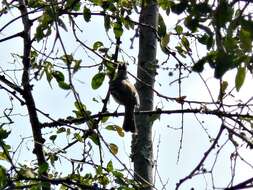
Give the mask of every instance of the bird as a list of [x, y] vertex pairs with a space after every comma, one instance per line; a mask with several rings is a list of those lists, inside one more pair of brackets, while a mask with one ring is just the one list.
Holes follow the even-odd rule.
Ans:
[[109, 89], [110, 93], [117, 103], [124, 105], [125, 109], [125, 115], [123, 123], [123, 127], [124, 131], [128, 132], [137, 133], [137, 130], [135, 120], [135, 116], [134, 112], [135, 110], [139, 105], [139, 96], [137, 90], [133, 84], [128, 80], [127, 73], [127, 68], [125, 63], [123, 64], [119, 64], [117, 70], [116, 75], [109, 83]]

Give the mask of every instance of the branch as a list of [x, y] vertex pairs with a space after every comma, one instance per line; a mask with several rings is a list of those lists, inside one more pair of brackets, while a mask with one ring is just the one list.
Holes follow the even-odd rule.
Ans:
[[228, 188], [225, 188], [225, 190], [233, 190], [240, 189], [244, 189], [248, 188], [253, 187], [253, 177], [236, 185]]
[[[98, 187], [98, 184], [94, 183], [93, 185], [85, 185], [84, 183], [80, 182], [77, 181], [77, 182], [68, 177], [66, 178], [57, 178], [53, 179], [49, 178], [31, 178], [23, 176], [18, 176], [20, 177], [16, 180], [13, 181], [17, 181], [24, 180], [30, 181], [39, 182], [44, 182], [49, 183], [55, 185], [63, 184], [61, 185], [66, 186], [73, 189], [77, 189], [75, 188], [76, 187], [80, 187], [81, 189], [90, 190], [108, 190], [110, 189], [102, 188]], [[20, 186], [13, 186], [10, 188], [15, 188], [21, 189]], [[69, 185], [74, 185], [75, 187], [72, 187]], [[23, 187], [22, 185], [21, 187]]]
[[7, 85], [7, 86], [11, 88], [17, 92], [18, 92], [22, 95], [23, 95], [23, 91], [20, 87], [6, 79], [4, 75], [0, 75], [0, 81]]
[[[32, 23], [29, 18], [27, 8], [25, 3], [24, 0], [19, 0], [19, 10], [21, 14], [24, 28], [23, 43], [23, 54], [22, 58], [23, 70], [22, 76], [23, 94], [29, 115], [30, 122], [32, 130], [34, 142], [34, 148], [33, 153], [36, 155], [38, 164], [39, 167], [47, 165], [47, 163], [44, 154], [43, 148], [43, 144], [45, 140], [43, 139], [40, 127], [40, 123], [38, 117], [34, 100], [32, 93], [32, 87], [30, 83], [30, 76], [29, 72], [31, 67], [30, 52], [31, 54], [31, 43], [32, 43], [30, 34], [31, 32], [31, 25]], [[44, 171], [40, 176], [44, 178], [48, 178], [48, 174], [47, 171]], [[44, 184], [46, 185], [42, 187], [42, 190], [49, 190], [50, 188], [50, 184]]]
[[[230, 118], [234, 117], [239, 118], [239, 117], [244, 118], [253, 118], [253, 115], [248, 114], [228, 113], [223, 111], [217, 110], [204, 110], [201, 108], [198, 108], [194, 109], [188, 109], [168, 110], [164, 110], [158, 109], [154, 111], [138, 111], [134, 113], [137, 115], [155, 115], [166, 114], [170, 115], [171, 114], [175, 114], [190, 113], [199, 114], [214, 115], [218, 117], [225, 117]], [[58, 120], [53, 122], [48, 123], [46, 122], [40, 125], [43, 127], [52, 127], [63, 126], [67, 124], [82, 123], [83, 123], [87, 122], [87, 118], [83, 117], [81, 118], [61, 119]], [[95, 114], [90, 116], [90, 118], [95, 119], [93, 118], [106, 117], [112, 116], [115, 117], [124, 116], [124, 112], [115, 112], [111, 113], [101, 113]]]
[[18, 32], [20, 33], [17, 33], [2, 39], [0, 39], [0, 43], [17, 37], [22, 37], [23, 36], [23, 32]]
[[224, 128], [223, 124], [222, 124], [218, 133], [214, 141], [208, 150], [205, 152], [203, 157], [198, 164], [192, 171], [189, 175], [179, 181], [180, 182], [176, 184], [176, 190], [179, 189], [180, 185], [182, 185], [182, 183], [183, 183], [187, 180], [193, 177], [196, 172], [203, 166], [203, 164], [212, 150], [214, 149], [217, 144], [219, 139], [220, 139], [222, 133], [225, 128]]
[[23, 100], [19, 97], [16, 95], [16, 91], [12, 91], [5, 87], [1, 85], [0, 84], [0, 88], [1, 88], [8, 92], [9, 93], [18, 100], [21, 104], [21, 105], [25, 105], [26, 104], [24, 100]]

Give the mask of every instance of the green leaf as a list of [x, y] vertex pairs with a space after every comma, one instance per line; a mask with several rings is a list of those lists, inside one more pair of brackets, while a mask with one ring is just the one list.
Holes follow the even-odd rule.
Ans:
[[178, 35], [182, 34], [183, 31], [183, 27], [179, 25], [176, 25], [175, 29]]
[[35, 51], [31, 51], [30, 56], [30, 60], [33, 67], [34, 68], [36, 68], [37, 64], [38, 53]]
[[96, 173], [97, 175], [101, 175], [103, 171], [103, 168], [99, 165], [96, 169]]
[[167, 31], [165, 23], [162, 16], [159, 14], [158, 27], [158, 33], [159, 37], [164, 37], [166, 34], [166, 29]]
[[224, 37], [223, 44], [226, 50], [228, 50], [228, 52], [231, 52], [236, 50], [237, 52], [238, 48], [238, 38], [228, 37], [228, 35], [225, 39]]
[[79, 1], [74, 0], [73, 10], [75, 11], [79, 11], [81, 7], [81, 2]]
[[100, 141], [98, 135], [94, 132], [93, 134], [88, 137], [97, 145], [101, 144], [100, 143]]
[[50, 84], [51, 80], [53, 79], [53, 74], [52, 76], [53, 69], [52, 71], [53, 67], [53, 66], [51, 62], [45, 61], [43, 65], [44, 67], [44, 72], [46, 73], [46, 77], [49, 84]]
[[126, 28], [127, 29], [129, 30], [130, 29], [134, 30], [135, 25], [132, 21], [129, 16], [127, 16], [122, 20], [124, 21], [122, 21], [124, 25]]
[[177, 14], [180, 14], [184, 12], [182, 11], [185, 11], [187, 7], [188, 3], [188, 1], [181, 1], [180, 3], [172, 5], [171, 9], [173, 10], [171, 11]]
[[55, 153], [51, 153], [48, 155], [49, 161], [50, 159], [50, 164], [54, 166], [55, 166], [55, 160], [56, 162], [59, 158]]
[[253, 31], [250, 31], [252, 32], [242, 29], [241, 28], [239, 36], [240, 38], [240, 47], [247, 52], [251, 52], [252, 50], [252, 38], [253, 34], [252, 33]]
[[59, 81], [58, 84], [60, 88], [64, 90], [68, 90], [72, 88], [71, 87], [70, 84], [68, 84], [63, 81]]
[[112, 143], [110, 143], [109, 146], [111, 153], [115, 155], [118, 153], [118, 146], [116, 144]]
[[0, 160], [3, 160], [8, 161], [8, 158], [4, 152], [0, 152]]
[[105, 47], [102, 47], [98, 49], [99, 52], [107, 54], [107, 53], [109, 49]]
[[38, 42], [42, 39], [43, 39], [44, 35], [43, 30], [44, 30], [40, 24], [36, 29], [35, 37]]
[[80, 142], [83, 142], [83, 139], [81, 135], [79, 134], [81, 133], [75, 133], [74, 136], [74, 138]]
[[191, 16], [186, 17], [184, 21], [185, 26], [190, 30], [193, 32], [196, 32], [199, 25], [199, 21], [198, 18], [194, 18], [190, 15]]
[[109, 125], [104, 128], [111, 131], [116, 131], [116, 129], [115, 125]]
[[57, 135], [52, 135], [48, 138], [54, 143], [57, 137]]
[[0, 184], [1, 190], [2, 188], [5, 189], [3, 188], [7, 185], [8, 181], [7, 175], [8, 177], [6, 170], [3, 166], [0, 165]]
[[222, 81], [221, 88], [221, 92], [224, 93], [225, 93], [226, 90], [228, 86], [228, 82], [226, 81]]
[[201, 2], [197, 4], [193, 7], [193, 8], [194, 15], [201, 16], [199, 15], [203, 16], [201, 15], [205, 16], [212, 11], [212, 10], [211, 6], [207, 3], [209, 2]]
[[36, 29], [35, 38], [38, 42], [45, 37], [49, 36], [50, 35], [52, 31], [51, 28], [53, 21], [53, 16], [48, 15], [51, 14], [49, 10], [47, 10], [39, 19], [39, 24], [37, 28]]
[[59, 71], [53, 71], [52, 74], [53, 76], [57, 81], [58, 82], [64, 81], [65, 78], [63, 73]]
[[122, 172], [115, 170], [112, 172], [115, 177], [119, 178], [123, 178], [124, 176], [124, 174]]
[[110, 181], [106, 175], [104, 174], [100, 176], [99, 177], [98, 179], [100, 184], [104, 186], [108, 185]]
[[74, 0], [67, 0], [67, 2], [65, 6], [65, 9], [71, 9], [69, 10], [79, 11], [81, 6], [81, 5], [80, 1]]
[[225, 24], [230, 21], [231, 21], [233, 15], [234, 9], [233, 11], [232, 5], [231, 7], [227, 0], [220, 0], [216, 10], [214, 12], [214, 18], [215, 24], [219, 27], [225, 27]]
[[39, 168], [39, 174], [42, 174], [48, 171], [49, 167], [48, 163], [44, 163], [40, 165]]
[[104, 26], [106, 31], [108, 31], [111, 27], [111, 21], [110, 16], [106, 15], [104, 17]]
[[86, 110], [86, 106], [79, 101], [75, 101], [74, 105], [78, 111], [82, 111]]
[[184, 35], [181, 40], [181, 42], [187, 51], [191, 51], [190, 46], [190, 44], [188, 40]]
[[46, 2], [43, 2], [43, 0], [29, 0], [28, 2], [28, 6], [31, 8], [35, 8], [42, 7], [46, 5]]
[[107, 120], [111, 117], [107, 116], [103, 116], [101, 119], [101, 122], [104, 123], [107, 121], [109, 121]]
[[93, 89], [97, 89], [102, 85], [105, 78], [105, 73], [98, 73], [92, 78], [91, 85]]
[[76, 73], [80, 68], [80, 67], [82, 60], [74, 60], [74, 64], [73, 73]]
[[83, 12], [83, 16], [85, 21], [88, 22], [90, 21], [91, 17], [91, 12], [89, 8], [85, 7], [84, 6]]
[[120, 38], [122, 36], [123, 32], [122, 24], [120, 23], [114, 23], [113, 28], [114, 33], [116, 38]]
[[[246, 17], [240, 17], [240, 22], [242, 26], [243, 29], [249, 31], [253, 31], [253, 20], [251, 19], [246, 19]], [[253, 39], [253, 36], [252, 37]]]
[[236, 67], [238, 65], [235, 65], [236, 61], [235, 63], [233, 56], [224, 52], [220, 51], [218, 51], [214, 59], [214, 64], [215, 72], [214, 74], [215, 78], [219, 79], [229, 70]]
[[66, 26], [62, 19], [58, 18], [58, 25], [62, 28], [67, 32], [68, 31]]
[[170, 35], [166, 33], [165, 36], [164, 35], [161, 39], [161, 46], [163, 47], [167, 47], [168, 44], [170, 40]]
[[206, 62], [206, 58], [205, 57], [203, 58], [199, 60], [198, 59], [198, 63], [197, 61], [192, 68], [193, 71], [198, 72], [199, 72], [199, 73], [203, 71], [204, 67], [204, 65]]
[[202, 36], [198, 38], [198, 41], [203, 44], [206, 45], [206, 46], [209, 51], [211, 48], [212, 46], [213, 48], [214, 42], [213, 37], [206, 34], [202, 35]]
[[68, 128], [67, 127], [67, 131], [66, 135], [69, 136], [71, 134], [71, 130]]
[[58, 135], [60, 133], [66, 132], [66, 128], [64, 127], [62, 127], [58, 129], [57, 130]]
[[216, 66], [216, 60], [218, 56], [219, 53], [216, 51], [212, 51], [208, 53], [206, 57], [206, 61], [208, 62], [210, 67], [213, 68], [217, 67]]
[[125, 135], [124, 131], [122, 127], [116, 126], [116, 130], [118, 134], [120, 137], [124, 137]]
[[0, 138], [1, 142], [2, 140], [7, 138], [11, 132], [12, 131], [8, 131], [2, 128], [0, 128]]
[[237, 72], [235, 80], [235, 86], [237, 91], [239, 91], [243, 84], [245, 80], [246, 72], [246, 68], [244, 67], [239, 67], [237, 71]]
[[66, 54], [60, 57], [60, 58], [65, 64], [70, 65], [71, 65], [71, 64], [74, 60], [74, 58], [72, 54]]
[[93, 96], [92, 101], [93, 101], [97, 103], [100, 103], [100, 101], [94, 97]]
[[109, 125], [105, 127], [107, 128], [105, 129], [112, 131], [116, 131], [120, 137], [124, 137], [125, 134], [123, 128], [119, 126], [115, 125]]
[[108, 172], [112, 172], [114, 170], [112, 161], [110, 160], [108, 163], [106, 168]]
[[101, 47], [103, 47], [103, 43], [100, 41], [96, 41], [93, 45], [93, 50], [97, 50]]
[[183, 57], [186, 58], [186, 54], [185, 56], [186, 53], [184, 49], [183, 50], [182, 46], [177, 46], [174, 48], [176, 48], [178, 53]]
[[167, 0], [158, 0], [159, 5], [163, 10], [167, 10], [170, 9], [170, 8], [172, 4], [172, 2]]

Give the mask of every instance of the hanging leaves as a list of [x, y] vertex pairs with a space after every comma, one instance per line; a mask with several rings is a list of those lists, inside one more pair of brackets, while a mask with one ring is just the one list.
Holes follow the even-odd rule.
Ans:
[[106, 168], [108, 172], [112, 172], [114, 170], [112, 161], [110, 160], [108, 163]]
[[111, 27], [111, 21], [110, 16], [106, 15], [104, 17], [104, 26], [106, 31], [108, 31]]
[[102, 85], [105, 78], [105, 73], [101, 73], [103, 72], [99, 73], [98, 73], [92, 78], [91, 85], [93, 89], [97, 89]]
[[164, 34], [166, 35], [162, 37], [161, 40], [161, 46], [163, 47], [167, 47], [168, 44], [170, 40], [170, 35], [168, 34]]
[[183, 27], [179, 25], [176, 25], [175, 29], [178, 35], [181, 35], [183, 31]]
[[158, 33], [159, 37], [164, 37], [166, 34], [166, 29], [167, 31], [165, 23], [162, 16], [159, 14], [158, 27]]
[[96, 41], [93, 45], [93, 50], [97, 50], [101, 47], [103, 47], [103, 43], [100, 41]]
[[85, 7], [83, 9], [83, 17], [86, 22], [89, 22], [91, 18], [91, 12], [89, 8]]
[[64, 90], [69, 90], [71, 88], [70, 85], [65, 82], [65, 78], [63, 73], [59, 71], [54, 71], [53, 70], [52, 75], [56, 80], [58, 84], [59, 87]]
[[7, 175], [8, 177], [6, 169], [2, 166], [0, 164], [0, 187], [5, 187], [7, 185], [8, 181], [8, 178]]
[[240, 47], [246, 52], [251, 52], [252, 50], [252, 46], [253, 34], [251, 30], [251, 32], [242, 28], [240, 31], [239, 35], [240, 41]]
[[246, 68], [244, 67], [239, 67], [237, 71], [237, 72], [235, 80], [235, 86], [237, 91], [239, 91], [243, 84], [245, 79], [246, 73]]
[[93, 134], [88, 137], [94, 142], [92, 143], [95, 143], [97, 145], [101, 144], [100, 143], [99, 136], [94, 132]]
[[111, 149], [112, 154], [116, 155], [118, 152], [118, 146], [116, 144], [112, 143], [110, 143], [109, 145], [110, 151]]
[[177, 4], [173, 4], [171, 7], [172, 12], [177, 13], [175, 14], [180, 14], [184, 12], [185, 11], [187, 7], [188, 1], [179, 1], [181, 2]]
[[214, 12], [214, 18], [215, 24], [219, 27], [217, 28], [224, 27], [225, 27], [225, 24], [230, 21], [231, 21], [233, 14], [234, 10], [233, 10], [232, 6], [230, 6], [227, 0], [221, 0], [218, 5], [215, 11]]
[[112, 131], [116, 131], [120, 137], [124, 137], [125, 135], [123, 128], [116, 125], [110, 125], [106, 126], [106, 129]]
[[113, 31], [115, 35], [116, 38], [120, 38], [122, 36], [123, 32], [122, 24], [118, 22], [117, 22], [113, 24]]

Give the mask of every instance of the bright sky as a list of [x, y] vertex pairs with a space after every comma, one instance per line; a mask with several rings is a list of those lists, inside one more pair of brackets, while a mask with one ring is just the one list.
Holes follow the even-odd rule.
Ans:
[[[178, 164], [177, 161], [181, 131], [172, 129], [180, 127], [181, 121], [181, 115], [162, 115], [160, 120], [157, 120], [154, 124], [154, 158], [158, 165], [157, 169], [164, 185], [168, 179], [168, 183], [165, 189], [174, 189], [176, 183], [182, 178], [189, 174], [203, 156], [204, 153], [211, 144], [205, 132], [197, 121], [194, 115], [186, 114], [184, 117], [184, 133], [183, 146]], [[73, 114], [73, 97], [63, 90], [58, 89], [56, 83], [52, 82], [53, 90], [44, 80], [35, 83], [34, 91], [33, 92], [38, 108], [45, 112], [49, 112], [52, 117], [56, 118], [60, 117], [63, 118]], [[106, 82], [99, 90], [92, 90], [90, 84], [92, 76], [97, 73], [97, 68], [94, 68], [81, 71], [73, 78], [81, 96], [88, 109], [92, 110], [95, 115], [101, 108], [102, 104], [92, 101], [93, 96], [99, 100], [105, 97], [108, 87]], [[29, 137], [22, 146], [18, 152], [15, 158], [26, 160], [29, 165], [32, 150], [30, 137], [31, 133], [29, 124], [23, 116], [18, 115], [14, 118], [17, 122], [8, 128], [12, 131], [10, 143], [16, 148], [24, 137]], [[182, 95], [186, 95], [188, 100], [206, 100], [210, 101], [210, 97], [203, 83], [197, 74], [193, 74], [187, 79], [183, 81], [182, 88]], [[217, 166], [214, 172], [214, 181], [221, 187], [225, 186], [229, 183], [228, 178], [230, 173], [224, 173], [230, 169], [230, 156], [229, 151], [233, 151], [229, 143], [227, 143], [217, 161]], [[104, 41], [108, 39], [103, 29], [102, 17], [98, 19], [92, 18], [91, 24], [80, 25], [84, 30], [82, 38], [87, 45], [92, 46], [93, 42], [98, 41]], [[120, 138], [115, 134], [102, 129], [105, 139], [118, 145], [119, 149], [118, 157], [131, 168], [132, 168], [129, 158], [130, 153], [131, 135], [127, 133], [124, 138]], [[1, 63], [1, 69], [8, 67], [14, 68], [20, 64], [12, 65], [13, 59], [11, 52], [17, 53], [21, 51], [22, 43], [19, 39], [15, 39], [8, 42], [1, 43], [0, 49]], [[159, 70], [159, 74], [155, 88], [161, 93], [173, 97], [178, 97], [178, 87], [176, 83], [169, 85], [178, 76], [168, 77], [168, 72]], [[62, 37], [69, 53], [76, 49], [76, 58], [82, 59], [84, 64], [91, 65], [96, 63], [87, 56], [86, 52], [76, 44], [71, 33], [64, 32]], [[211, 189], [212, 187], [210, 176], [206, 176], [207, 185], [202, 175], [198, 177], [194, 178], [182, 186], [181, 190], [189, 190], [189, 187], [196, 187], [196, 189]], [[212, 137], [215, 137], [220, 125], [218, 118], [198, 115], [199, 120], [204, 121], [204, 126]], [[129, 50], [130, 44], [130, 39], [134, 34], [134, 32], [126, 32], [124, 35], [122, 48], [124, 48], [129, 55], [137, 57], [138, 53], [138, 43], [136, 39], [133, 50]], [[212, 92], [215, 99], [218, 95], [218, 81], [212, 78], [213, 74], [212, 70], [208, 69], [203, 72], [204, 79], [210, 78], [207, 83]], [[156, 96], [154, 105], [167, 110], [172, 109], [180, 109], [179, 105], [175, 103], [166, 101]], [[252, 92], [251, 83], [252, 77], [249, 73], [247, 82], [242, 88], [238, 97], [247, 99], [252, 96]], [[253, 171], [248, 169], [244, 164], [238, 162], [238, 182], [247, 178], [251, 177]], [[0, 39], [23, 29], [18, 20], [0, 34]], [[2, 98], [0, 109], [2, 112], [6, 105], [10, 105], [8, 96], [2, 91], [0, 91]], [[234, 86], [234, 72], [232, 72], [224, 77], [229, 81], [229, 90]], [[63, 140], [56, 140], [57, 146], [47, 142], [46, 146], [55, 148], [62, 147], [66, 139], [62, 136]], [[104, 151], [105, 161], [105, 165], [110, 159], [114, 159], [115, 166], [123, 167], [106, 151]], [[123, 118], [112, 118], [105, 124], [116, 124], [121, 125]], [[114, 112], [118, 105], [111, 99], [108, 106], [109, 111]], [[19, 105], [17, 101], [14, 101], [16, 107], [14, 113], [20, 113], [24, 114], [24, 108]], [[212, 164], [217, 152], [213, 152], [211, 158], [206, 162], [209, 168]], [[247, 154], [246, 158], [252, 158], [252, 151], [243, 148], [241, 152]], [[135, 75], [137, 66], [130, 63], [129, 71]], [[62, 158], [62, 171], [69, 169], [70, 165], [63, 165], [67, 163]], [[69, 151], [73, 155], [81, 156], [80, 152], [76, 151], [78, 147]], [[158, 189], [162, 188], [158, 174], [155, 174]], [[162, 53], [158, 52], [157, 58], [161, 61], [165, 59]], [[7, 19], [0, 19], [0, 26], [7, 22]], [[93, 155], [96, 160], [98, 153], [95, 148]], [[226, 141], [226, 137], [223, 137], [219, 145]], [[175, 20], [175, 18], [171, 18], [167, 23]], [[92, 53], [88, 51], [88, 55], [94, 57]], [[122, 105], [118, 111], [124, 111]], [[49, 133], [54, 130], [50, 129], [45, 131]], [[18, 79], [20, 73], [15, 73]], [[41, 116], [42, 122], [45, 118]], [[135, 82], [131, 77], [130, 81]], [[104, 44], [109, 45], [108, 41]], [[83, 23], [82, 19], [79, 20]]]

